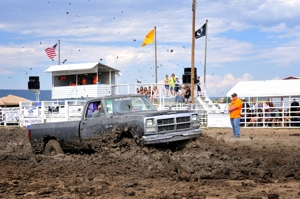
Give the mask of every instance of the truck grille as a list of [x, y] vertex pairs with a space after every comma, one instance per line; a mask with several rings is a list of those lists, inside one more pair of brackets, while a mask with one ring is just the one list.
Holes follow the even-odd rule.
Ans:
[[186, 116], [182, 117], [177, 117], [172, 118], [160, 119], [157, 120], [158, 128], [158, 132], [164, 133], [170, 131], [180, 130], [187, 129], [191, 128], [191, 120], [190, 116]]

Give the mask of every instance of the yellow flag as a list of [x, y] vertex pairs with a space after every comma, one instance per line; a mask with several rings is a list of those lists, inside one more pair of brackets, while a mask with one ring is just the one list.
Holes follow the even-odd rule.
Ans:
[[144, 40], [143, 45], [142, 43], [142, 47], [146, 45], [147, 44], [152, 44], [154, 39], [154, 29], [152, 30], [147, 34], [145, 39]]

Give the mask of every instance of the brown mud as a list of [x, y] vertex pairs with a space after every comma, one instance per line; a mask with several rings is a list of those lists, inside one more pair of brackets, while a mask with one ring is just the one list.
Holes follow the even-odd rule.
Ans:
[[203, 129], [203, 135], [197, 139], [192, 141], [166, 145], [145, 147], [139, 146], [130, 138], [123, 138], [117, 142], [110, 140], [101, 144], [101, 148], [98, 152], [91, 154], [82, 153], [76, 154], [67, 153], [54, 156], [45, 156], [41, 154], [33, 154], [27, 138], [26, 128], [11, 128], [1, 127], [0, 132], [0, 198], [149, 198], [160, 198], [164, 199], [173, 198], [223, 198], [252, 199], [300, 198], [300, 129], [241, 129], [241, 139], [231, 138], [232, 133], [230, 128], [217, 129]]

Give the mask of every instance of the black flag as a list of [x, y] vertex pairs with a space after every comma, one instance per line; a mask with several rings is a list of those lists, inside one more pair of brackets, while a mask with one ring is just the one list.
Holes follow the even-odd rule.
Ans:
[[201, 37], [206, 35], [206, 22], [204, 25], [195, 32], [195, 38], [197, 39]]

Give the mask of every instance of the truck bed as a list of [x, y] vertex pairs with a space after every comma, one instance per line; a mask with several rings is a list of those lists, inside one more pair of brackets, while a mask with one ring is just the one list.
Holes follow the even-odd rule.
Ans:
[[77, 147], [80, 147], [81, 143], [80, 142], [79, 130], [80, 122], [82, 121], [65, 121], [63, 122], [43, 123], [39, 124], [35, 124], [31, 125], [30, 130], [30, 141], [33, 147], [36, 151], [40, 151], [44, 147], [43, 143], [45, 139], [49, 139], [54, 138], [58, 140], [62, 148], [65, 149]]

